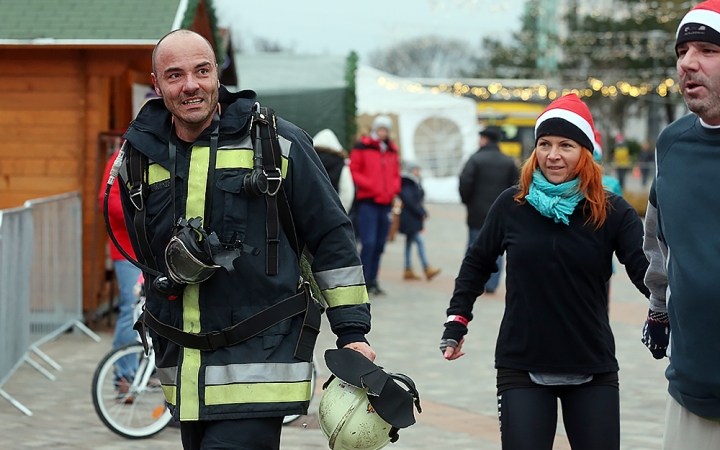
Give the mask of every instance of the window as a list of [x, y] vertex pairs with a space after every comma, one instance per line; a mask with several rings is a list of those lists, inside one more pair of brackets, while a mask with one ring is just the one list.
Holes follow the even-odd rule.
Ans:
[[425, 120], [416, 128], [414, 136], [414, 145], [417, 161], [423, 171], [423, 176], [442, 177], [457, 176], [461, 170], [463, 151], [463, 140], [458, 126], [448, 118], [432, 117]]

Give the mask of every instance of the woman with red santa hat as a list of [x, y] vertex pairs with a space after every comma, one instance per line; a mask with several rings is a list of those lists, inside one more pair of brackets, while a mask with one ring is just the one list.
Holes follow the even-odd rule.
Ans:
[[613, 254], [624, 264], [633, 283], [646, 297], [650, 294], [642, 282], [648, 263], [643, 253], [643, 226], [635, 210], [621, 197], [605, 191], [602, 181], [602, 168], [593, 161], [594, 125], [589, 109], [576, 95], [571, 94], [553, 101], [535, 122], [535, 150], [523, 166], [519, 185], [505, 190], [493, 204], [478, 238], [468, 250], [457, 277], [440, 346], [445, 358], [452, 361], [465, 354], [462, 350], [475, 301], [483, 292], [485, 283], [496, 268], [496, 258], [507, 253], [506, 305], [496, 345], [497, 393], [503, 450], [552, 450], [557, 424], [557, 400], [561, 401], [564, 423], [571, 448], [583, 450], [616, 450], [620, 448], [620, 424], [618, 367], [613, 334], [609, 323], [607, 283], [611, 277]]

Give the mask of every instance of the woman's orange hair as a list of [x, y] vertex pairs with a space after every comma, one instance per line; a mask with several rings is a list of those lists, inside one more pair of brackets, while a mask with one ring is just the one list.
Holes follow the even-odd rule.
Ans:
[[[606, 219], [607, 213], [608, 199], [604, 188], [602, 184], [602, 169], [599, 164], [595, 163], [592, 153], [583, 147], [577, 166], [575, 175], [579, 178], [578, 187], [587, 200], [584, 212], [588, 215], [586, 224], [590, 223], [594, 225], [596, 229], [602, 226]], [[520, 178], [520, 188], [518, 192], [514, 197], [515, 201], [523, 205], [526, 201], [524, 197], [528, 194], [530, 185], [532, 181], [533, 174], [538, 168], [538, 161], [534, 150], [531, 155], [523, 165]]]

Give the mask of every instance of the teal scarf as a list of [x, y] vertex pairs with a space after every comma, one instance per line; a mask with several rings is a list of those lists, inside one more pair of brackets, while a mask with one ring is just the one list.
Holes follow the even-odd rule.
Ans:
[[557, 223], [563, 223], [569, 226], [569, 217], [573, 212], [578, 203], [584, 198], [583, 193], [578, 190], [578, 178], [570, 181], [555, 185], [547, 181], [540, 170], [536, 170], [533, 175], [533, 179], [529, 188], [529, 192], [524, 198], [542, 215], [552, 219]]

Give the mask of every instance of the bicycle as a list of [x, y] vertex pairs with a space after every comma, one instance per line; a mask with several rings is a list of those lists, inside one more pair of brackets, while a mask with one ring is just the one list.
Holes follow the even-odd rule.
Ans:
[[[93, 404], [100, 419], [110, 430], [121, 436], [131, 439], [149, 438], [163, 430], [171, 422], [172, 417], [166, 406], [164, 394], [158, 380], [154, 377], [155, 369], [155, 356], [150, 339], [149, 355], [145, 355], [143, 347], [140, 343], [131, 343], [111, 351], [100, 361], [93, 378], [92, 387]], [[123, 379], [118, 380], [116, 376], [117, 362], [122, 358], [127, 356], [137, 358], [137, 368], [131, 380]], [[317, 368], [314, 360], [310, 385], [310, 400], [314, 396]], [[299, 415], [289, 415], [284, 417], [283, 424], [289, 424], [301, 416]]]
[[[162, 431], [168, 424], [172, 417], [166, 406], [165, 398], [161, 385], [155, 376], [155, 355], [151, 346], [147, 356], [141, 343], [131, 343], [111, 351], [101, 360], [94, 374], [92, 385], [93, 404], [100, 419], [110, 430], [121, 436], [131, 439], [148, 438]], [[134, 358], [137, 362], [137, 368], [130, 378], [118, 378], [116, 374], [118, 361], [123, 357]]]

